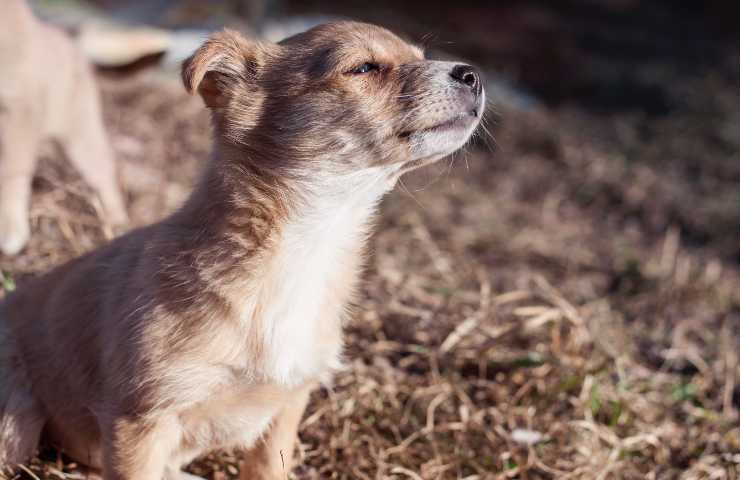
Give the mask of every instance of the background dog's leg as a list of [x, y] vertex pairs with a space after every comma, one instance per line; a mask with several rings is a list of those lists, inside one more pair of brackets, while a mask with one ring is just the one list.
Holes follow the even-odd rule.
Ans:
[[167, 466], [174, 451], [180, 440], [180, 428], [175, 417], [165, 417], [146, 423], [141, 420], [132, 421], [127, 419], [117, 419], [104, 435], [104, 480], [161, 480], [166, 478]]
[[297, 396], [293, 402], [282, 410], [274, 420], [272, 426], [263, 439], [248, 452], [245, 461], [241, 464], [240, 480], [285, 480], [292, 469], [293, 461], [293, 453], [299, 425], [309, 399], [310, 389], [305, 389]]
[[[98, 95], [86, 95], [78, 104], [73, 107], [77, 109], [74, 123], [70, 125], [70, 131], [59, 140], [68, 158], [79, 171], [82, 176], [97, 193], [105, 210], [107, 223], [116, 226], [125, 224], [128, 219], [119, 184], [117, 179], [115, 159], [102, 123]], [[95, 92], [95, 85], [86, 90]]]
[[17, 118], [10, 112], [0, 112], [0, 250], [7, 255], [13, 255], [19, 252], [27, 243], [30, 232], [28, 220], [32, 178], [35, 169], [38, 138], [36, 130], [37, 126], [28, 118]]

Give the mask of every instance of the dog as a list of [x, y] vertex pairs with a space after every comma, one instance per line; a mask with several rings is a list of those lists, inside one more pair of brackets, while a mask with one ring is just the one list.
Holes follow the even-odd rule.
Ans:
[[0, 18], [0, 68], [3, 73], [3, 81], [0, 85], [0, 250], [7, 255], [17, 254], [26, 244], [30, 234], [28, 218], [32, 179], [36, 165], [39, 146], [46, 140], [54, 140], [63, 150], [89, 184], [97, 191], [106, 214], [106, 221], [113, 226], [124, 225], [127, 220], [124, 204], [117, 182], [113, 155], [104, 131], [95, 79], [86, 60], [64, 33], [37, 20], [23, 0], [5, 0]]
[[0, 463], [9, 468], [29, 458], [42, 435], [76, 461], [101, 471], [105, 480], [150, 480], [195, 478], [180, 470], [195, 458], [217, 448], [242, 448], [247, 456], [242, 479], [279, 479], [290, 471], [297, 430], [311, 390], [341, 365], [342, 321], [351, 302], [364, 258], [364, 246], [380, 199], [406, 171], [437, 161], [466, 144], [481, 119], [486, 97], [478, 71], [468, 64], [427, 60], [421, 50], [380, 27], [347, 21], [322, 25], [276, 44], [253, 41], [229, 29], [212, 35], [183, 65], [182, 76], [186, 90], [198, 93], [212, 113], [215, 153], [184, 206], [161, 222], [138, 229], [21, 286], [0, 304]]

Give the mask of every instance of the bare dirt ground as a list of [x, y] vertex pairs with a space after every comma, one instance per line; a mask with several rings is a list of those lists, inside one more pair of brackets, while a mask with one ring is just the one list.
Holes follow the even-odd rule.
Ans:
[[[740, 157], [740, 48], [725, 37], [698, 36], [681, 43], [683, 54], [640, 49], [661, 44], [674, 29], [695, 28], [695, 12], [671, 12], [670, 23], [654, 12], [655, 25], [639, 38], [628, 22], [602, 32], [596, 13], [586, 21], [535, 2], [505, 3], [493, 16], [485, 3], [455, 12], [442, 23], [452, 30], [474, 18], [486, 18], [457, 46], [531, 90], [539, 102], [527, 108], [500, 108], [487, 124], [498, 147], [494, 153], [483, 140], [448, 161], [407, 178], [383, 204], [363, 292], [347, 331], [347, 363], [332, 388], [316, 391], [302, 426], [296, 478], [395, 479], [740, 479]], [[182, 201], [210, 149], [208, 117], [198, 100], [187, 97], [175, 79], [144, 71], [132, 76], [102, 75], [106, 120], [119, 161], [134, 225], [161, 219]], [[102, 243], [110, 234], [101, 225], [92, 195], [61, 159], [48, 154], [36, 181], [32, 212], [33, 238], [29, 247], [17, 258], [0, 258], [5, 288]], [[17, 478], [85, 478], [57, 452], [46, 449]], [[196, 463], [191, 470], [218, 479], [237, 478], [239, 453], [221, 452]], [[611, 47], [623, 52], [625, 43], [637, 50], [615, 60]], [[531, 53], [557, 40], [550, 55]]]

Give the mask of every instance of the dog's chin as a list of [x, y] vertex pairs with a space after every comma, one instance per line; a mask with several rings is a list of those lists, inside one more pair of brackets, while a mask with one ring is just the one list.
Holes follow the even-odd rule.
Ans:
[[412, 157], [410, 164], [421, 166], [432, 163], [453, 153], [464, 146], [480, 122], [480, 113], [473, 114], [467, 113], [455, 117], [440, 124], [413, 132], [407, 135]]

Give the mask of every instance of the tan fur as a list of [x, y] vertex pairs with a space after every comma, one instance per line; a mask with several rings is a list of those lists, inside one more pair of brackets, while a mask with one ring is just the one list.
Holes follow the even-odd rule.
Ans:
[[65, 34], [36, 20], [23, 0], [5, 0], [0, 15], [0, 70], [4, 74], [0, 86], [0, 249], [6, 254], [16, 254], [26, 243], [29, 235], [28, 216], [31, 182], [34, 173], [39, 146], [43, 141], [52, 140], [58, 144], [92, 187], [96, 189], [106, 210], [106, 221], [113, 225], [123, 224], [126, 220], [125, 208], [117, 184], [113, 156], [104, 132], [95, 80], [86, 61]]
[[[260, 44], [228, 31], [216, 34], [183, 65], [183, 80], [188, 91], [199, 92], [212, 111], [215, 130], [214, 156], [187, 203], [165, 221], [134, 231], [21, 287], [0, 304], [0, 324], [8, 331], [0, 336], [18, 367], [0, 369], [5, 404], [11, 395], [23, 399], [0, 413], [2, 421], [28, 415], [45, 421], [49, 440], [81, 462], [101, 469], [106, 480], [150, 480], [185, 478], [179, 469], [198, 456], [216, 448], [239, 447], [250, 450], [243, 471], [243, 479], [283, 479], [289, 469], [297, 427], [312, 386], [328, 377], [341, 361], [341, 320], [351, 301], [363, 261], [363, 248], [377, 204], [405, 169], [441, 158], [462, 146], [478, 123], [484, 99], [479, 79], [470, 66], [467, 84], [450, 73], [456, 64], [423, 60], [422, 53], [382, 28], [347, 22], [325, 25], [277, 44]], [[31, 452], [13, 447], [13, 427], [0, 431], [0, 462], [8, 468]], [[38, 439], [38, 427], [20, 432], [27, 447]]]

